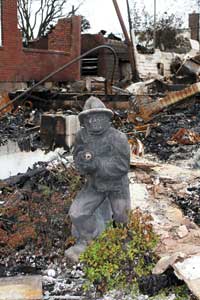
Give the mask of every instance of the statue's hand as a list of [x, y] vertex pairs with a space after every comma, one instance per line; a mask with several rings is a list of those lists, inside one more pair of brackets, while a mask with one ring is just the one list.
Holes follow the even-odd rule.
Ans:
[[96, 161], [92, 152], [90, 151], [80, 151], [77, 155], [76, 162], [79, 169], [85, 173], [90, 172], [88, 173], [95, 171], [97, 166], [96, 165]]

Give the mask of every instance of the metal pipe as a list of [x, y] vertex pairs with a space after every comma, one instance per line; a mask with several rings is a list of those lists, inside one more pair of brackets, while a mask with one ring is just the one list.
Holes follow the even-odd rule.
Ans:
[[70, 66], [91, 53], [100, 49], [105, 48], [106, 48], [111, 51], [114, 57], [114, 63], [112, 75], [111, 80], [111, 84], [113, 83], [114, 75], [116, 67], [117, 59], [118, 59], [117, 55], [115, 51], [111, 46], [105, 45], [100, 45], [90, 50], [75, 58], [69, 62], [60, 67], [56, 70], [52, 72], [37, 83], [33, 86], [29, 88], [21, 94], [0, 108], [0, 112], [10, 105], [11, 104], [15, 102], [21, 98], [25, 95], [31, 92], [32, 90], [46, 81], [50, 78], [52, 77], [66, 68]]

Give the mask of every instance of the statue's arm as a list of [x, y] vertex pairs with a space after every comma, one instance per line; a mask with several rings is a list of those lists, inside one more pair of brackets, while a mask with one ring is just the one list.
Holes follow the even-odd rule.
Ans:
[[76, 160], [79, 152], [84, 150], [84, 144], [83, 139], [81, 133], [81, 129], [76, 135], [74, 145], [73, 154], [73, 158], [76, 163]]
[[96, 169], [96, 162], [93, 153], [86, 150], [86, 146], [83, 140], [83, 138], [81, 132], [78, 132], [76, 136], [74, 147], [73, 156], [75, 166], [80, 172], [80, 173], [84, 175], [93, 173]]
[[107, 156], [106, 155], [102, 158], [99, 158], [98, 161], [97, 166], [98, 164], [97, 171], [97, 176], [104, 178], [119, 178], [123, 176], [128, 173], [130, 166], [130, 149], [127, 138], [125, 134], [120, 133], [120, 134], [113, 139], [113, 152]]

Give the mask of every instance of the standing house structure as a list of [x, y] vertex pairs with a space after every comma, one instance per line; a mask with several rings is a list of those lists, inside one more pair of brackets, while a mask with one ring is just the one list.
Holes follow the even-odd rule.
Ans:
[[[23, 48], [22, 35], [18, 27], [17, 8], [17, 0], [0, 0], [0, 90], [10, 90], [20, 86], [20, 83], [31, 81], [39, 81], [47, 75], [61, 66], [70, 61], [81, 54], [81, 20], [80, 16], [74, 16], [68, 19], [60, 19], [56, 25], [46, 38], [46, 47], [40, 47], [40, 43], [38, 40], [38, 48]], [[57, 74], [50, 81], [55, 81], [80, 80], [80, 62], [77, 62], [68, 68]]]

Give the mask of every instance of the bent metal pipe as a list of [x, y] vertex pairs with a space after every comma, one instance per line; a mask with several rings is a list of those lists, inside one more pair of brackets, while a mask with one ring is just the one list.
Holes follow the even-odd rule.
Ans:
[[93, 52], [103, 48], [106, 48], [111, 51], [114, 57], [114, 62], [111, 80], [111, 85], [112, 85], [117, 62], [118, 58], [116, 53], [114, 49], [110, 46], [106, 45], [101, 45], [94, 48], [93, 48], [79, 56], [75, 58], [69, 62], [60, 67], [45, 77], [40, 81], [25, 91], [9, 102], [8, 102], [3, 106], [0, 108], [0, 112], [10, 105], [11, 104], [15, 102], [27, 94], [33, 91], [36, 87], [40, 85], [58, 73], [75, 63], [86, 56]]

